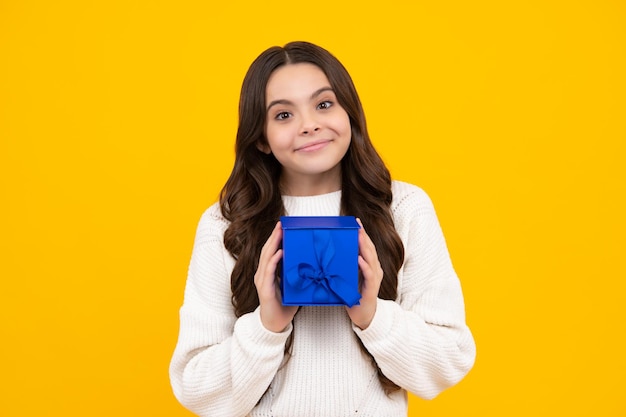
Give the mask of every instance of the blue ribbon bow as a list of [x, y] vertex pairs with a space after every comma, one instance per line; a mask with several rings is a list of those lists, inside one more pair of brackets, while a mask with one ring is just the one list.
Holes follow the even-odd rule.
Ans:
[[335, 249], [331, 233], [327, 230], [312, 230], [316, 261], [318, 265], [313, 265], [306, 263], [299, 263], [297, 267], [297, 274], [287, 274], [287, 280], [293, 287], [304, 290], [314, 285], [313, 296], [313, 302], [322, 304], [328, 303], [331, 293], [337, 297], [345, 304], [350, 307], [359, 303], [361, 296], [357, 289], [338, 274], [330, 273], [329, 267], [335, 255]]

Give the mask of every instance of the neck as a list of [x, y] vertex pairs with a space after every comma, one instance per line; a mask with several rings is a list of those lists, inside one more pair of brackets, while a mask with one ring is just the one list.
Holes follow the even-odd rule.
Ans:
[[313, 176], [299, 176], [295, 178], [291, 176], [282, 175], [280, 181], [280, 187], [282, 194], [292, 196], [311, 196], [325, 194], [341, 190], [341, 173], [333, 172], [327, 173], [312, 177]]

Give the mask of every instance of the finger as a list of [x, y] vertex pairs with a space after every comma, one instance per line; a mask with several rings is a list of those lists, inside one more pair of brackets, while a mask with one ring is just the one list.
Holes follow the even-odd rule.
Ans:
[[361, 244], [361, 241], [366, 244], [372, 245], [373, 247], [373, 243], [371, 239], [365, 230], [360, 219], [356, 218], [358, 223], [361, 227], [358, 232], [359, 241]]
[[274, 274], [279, 261], [281, 260], [283, 254], [283, 250], [282, 249], [278, 249], [270, 259], [269, 262], [270, 267], [271, 265], [272, 275]]
[[358, 265], [363, 274], [364, 278], [368, 279], [371, 274], [371, 268], [370, 266], [364, 258], [360, 255], [358, 257]]
[[359, 256], [358, 263], [359, 267], [361, 270], [366, 281], [381, 281], [383, 274], [382, 268], [379, 263], [373, 264], [369, 263], [361, 256]]
[[282, 238], [282, 230], [280, 222], [278, 222], [267, 240], [263, 246], [261, 252], [261, 257], [260, 262], [266, 260], [274, 254], [280, 245]]
[[[269, 273], [273, 274], [275, 270], [278, 260], [272, 258], [276, 256], [282, 237], [282, 229], [279, 221], [274, 228], [270, 236], [262, 247], [255, 277], [255, 283], [259, 284]], [[278, 258], [279, 260], [282, 255], [282, 251]]]
[[260, 300], [267, 298], [271, 299], [276, 297], [276, 287], [275, 283], [276, 279], [276, 271], [278, 263], [282, 257], [283, 252], [280, 248], [263, 266], [260, 266], [255, 277], [255, 283]]
[[258, 269], [266, 276], [273, 276], [275, 272], [278, 263], [282, 257], [283, 251], [282, 249], [277, 249], [275, 253], [271, 254], [271, 256], [265, 260], [262, 265], [260, 262]]
[[[365, 259], [369, 264], [374, 264], [379, 262], [377, 253], [376, 248], [373, 242], [363, 227], [359, 231], [358, 241], [359, 245], [359, 252]], [[361, 220], [357, 219], [358, 223], [362, 226]]]
[[282, 237], [282, 232], [281, 223], [277, 222], [275, 226], [267, 240], [265, 246], [271, 246], [278, 245]]

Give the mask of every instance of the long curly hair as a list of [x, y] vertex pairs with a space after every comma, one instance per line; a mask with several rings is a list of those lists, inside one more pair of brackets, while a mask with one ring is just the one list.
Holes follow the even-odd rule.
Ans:
[[[279, 184], [281, 165], [272, 154], [264, 154], [258, 147], [267, 143], [264, 133], [266, 114], [266, 86], [271, 75], [277, 68], [288, 64], [309, 63], [316, 65], [325, 73], [341, 107], [347, 112], [351, 126], [351, 140], [349, 148], [341, 162], [342, 182], [341, 214], [355, 216], [361, 219], [375, 245], [384, 274], [379, 294], [382, 299], [393, 300], [397, 298], [397, 274], [404, 260], [404, 247], [395, 229], [390, 208], [392, 198], [390, 173], [373, 146], [368, 134], [363, 108], [349, 73], [333, 55], [319, 46], [306, 42], [292, 42], [282, 47], [271, 47], [259, 55], [251, 65], [243, 81], [239, 105], [239, 120], [235, 148], [236, 154], [233, 170], [220, 194], [221, 213], [231, 223], [224, 234], [224, 245], [236, 261], [231, 277], [232, 302], [237, 316], [251, 312], [259, 306], [259, 300], [253, 280], [258, 264], [261, 249], [284, 211]], [[369, 355], [378, 371], [378, 376], [386, 392], [390, 393], [400, 388], [383, 375], [373, 358], [361, 343], [362, 349]], [[290, 351], [292, 337], [286, 345], [286, 354]]]

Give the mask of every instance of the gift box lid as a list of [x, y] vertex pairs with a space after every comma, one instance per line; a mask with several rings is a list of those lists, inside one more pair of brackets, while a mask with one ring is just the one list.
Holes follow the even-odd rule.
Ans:
[[360, 228], [354, 216], [281, 216], [280, 220], [283, 229], [306, 229], [310, 228], [323, 229], [358, 229]]

